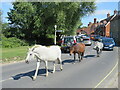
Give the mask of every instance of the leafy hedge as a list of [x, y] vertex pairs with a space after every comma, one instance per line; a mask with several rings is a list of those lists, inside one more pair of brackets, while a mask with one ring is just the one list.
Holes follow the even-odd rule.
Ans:
[[10, 48], [22, 46], [27, 46], [28, 44], [26, 42], [15, 37], [6, 38], [5, 36], [2, 36], [2, 41], [1, 39], [2, 43], [2, 47], [5, 48]]

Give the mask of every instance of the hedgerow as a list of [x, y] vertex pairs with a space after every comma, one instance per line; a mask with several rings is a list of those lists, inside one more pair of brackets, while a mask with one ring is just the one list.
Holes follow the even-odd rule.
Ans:
[[15, 37], [6, 38], [5, 36], [2, 36], [1, 43], [2, 41], [2, 47], [5, 48], [10, 48], [22, 46], [27, 46], [29, 44], [27, 43], [26, 42]]

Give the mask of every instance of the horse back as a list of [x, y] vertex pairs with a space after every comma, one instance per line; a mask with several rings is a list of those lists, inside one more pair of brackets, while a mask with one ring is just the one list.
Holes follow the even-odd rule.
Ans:
[[81, 43], [79, 43], [74, 46], [74, 50], [78, 52], [84, 52], [85, 50], [85, 44]]

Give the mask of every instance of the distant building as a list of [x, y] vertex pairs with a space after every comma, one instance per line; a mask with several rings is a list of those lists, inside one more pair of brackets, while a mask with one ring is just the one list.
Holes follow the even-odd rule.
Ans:
[[120, 44], [120, 39], [118, 37], [120, 33], [120, 27], [119, 29], [120, 25], [120, 16], [117, 10], [114, 10], [114, 15], [110, 16], [109, 12], [107, 15], [107, 18], [100, 21], [100, 25], [96, 28], [95, 34], [107, 37], [111, 37], [114, 38], [115, 41], [117, 45]]
[[84, 27], [77, 30], [76, 33], [79, 34], [85, 34], [90, 35], [94, 33], [96, 29], [96, 27], [100, 24], [98, 23], [96, 18], [94, 18], [94, 23], [90, 22], [89, 21], [88, 27]]

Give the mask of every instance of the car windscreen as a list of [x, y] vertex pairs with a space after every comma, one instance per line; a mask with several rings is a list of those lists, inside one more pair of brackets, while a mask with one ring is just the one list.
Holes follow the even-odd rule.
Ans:
[[103, 40], [103, 43], [113, 43], [113, 40], [111, 39], [107, 39]]
[[81, 38], [80, 38], [76, 38], [76, 39], [78, 43], [83, 41], [82, 40]]
[[73, 37], [68, 37], [64, 38], [64, 43], [73, 42], [74, 41]]
[[84, 41], [91, 40], [89, 38], [85, 38], [83, 39]]

